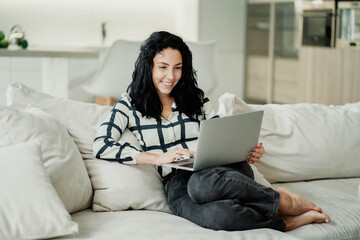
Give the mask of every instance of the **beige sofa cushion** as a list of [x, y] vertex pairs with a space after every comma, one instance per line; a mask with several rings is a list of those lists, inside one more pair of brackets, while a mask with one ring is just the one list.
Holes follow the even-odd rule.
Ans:
[[264, 110], [264, 116], [260, 134], [260, 140], [264, 145], [266, 153], [263, 157], [261, 162], [256, 165], [265, 178], [271, 182], [281, 182], [327, 178], [360, 177], [360, 102], [348, 104], [341, 106], [328, 106], [317, 104], [297, 104], [279, 105], [275, 104], [259, 105], [249, 105], [234, 95], [230, 94], [225, 94], [219, 99], [220, 105], [218, 110], [224, 114], [235, 114], [249, 111]]
[[[349, 178], [345, 179], [330, 179], [285, 183], [277, 183], [272, 185], [275, 187], [285, 187], [315, 202], [318, 206], [322, 207], [323, 211], [330, 216], [331, 222], [319, 224], [315, 223], [304, 226], [288, 232], [282, 232], [266, 228], [242, 231], [216, 231], [203, 228], [183, 218], [161, 212], [149, 211], [125, 211], [117, 212], [97, 213], [87, 210], [76, 213], [72, 215], [74, 221], [78, 222], [79, 228], [84, 230], [79, 233], [75, 238], [88, 240], [107, 239], [123, 239], [138, 240], [169, 239], [174, 240], [197, 239], [224, 240], [294, 240], [340, 240], [356, 240], [360, 239], [360, 200], [357, 195], [357, 189], [360, 182], [360, 178]], [[71, 240], [73, 236], [59, 238]], [[104, 223], [99, 225], [99, 222]]]
[[[168, 206], [165, 195], [161, 178], [154, 166], [146, 165], [129, 165], [103, 160], [95, 159], [93, 155], [92, 144], [96, 134], [96, 127], [75, 122], [70, 119], [68, 127], [69, 132], [78, 146], [85, 161], [86, 166], [94, 188], [93, 211], [117, 211], [129, 209], [142, 209], [155, 210], [167, 212], [171, 212]], [[127, 128], [124, 132], [121, 138], [122, 140], [130, 143], [140, 149], [142, 148], [134, 135]]]
[[63, 202], [66, 208], [70, 213], [85, 209], [90, 206], [92, 199], [92, 192], [91, 183], [86, 171], [85, 167], [78, 149], [72, 139], [69, 135], [65, 126], [48, 114], [39, 109], [31, 107], [25, 111], [7, 107], [0, 106], [0, 132], [3, 132], [0, 139], [0, 146], [9, 146], [33, 140], [41, 143], [44, 165], [46, 170], [60, 198]]
[[57, 194], [51, 182], [43, 165], [42, 153], [39, 143], [32, 141], [26, 143], [22, 143], [8, 147], [0, 148], [0, 180], [1, 184], [0, 193], [0, 239], [41, 239], [76, 233], [78, 232], [78, 224], [72, 221], [70, 216]]

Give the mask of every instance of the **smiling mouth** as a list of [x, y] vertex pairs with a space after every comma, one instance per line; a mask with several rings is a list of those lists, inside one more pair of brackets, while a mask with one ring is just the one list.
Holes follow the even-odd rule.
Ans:
[[168, 86], [172, 86], [173, 84], [174, 83], [162, 82], [163, 85]]

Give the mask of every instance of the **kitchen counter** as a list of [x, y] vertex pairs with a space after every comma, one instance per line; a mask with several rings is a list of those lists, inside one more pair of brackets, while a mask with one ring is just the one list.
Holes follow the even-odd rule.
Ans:
[[[69, 83], [71, 78], [80, 78], [78, 75], [90, 76], [96, 69], [107, 48], [106, 46], [73, 47], [68, 47], [30, 46], [26, 49], [0, 49], [0, 58], [8, 58], [9, 60], [17, 58], [41, 58], [41, 90], [46, 93], [53, 95], [53, 96], [67, 98], [68, 96]], [[10, 82], [14, 80], [11, 78]], [[78, 73], [73, 73], [75, 71]], [[10, 74], [11, 76], [15, 74]]]
[[99, 58], [101, 50], [100, 48], [86, 48], [56, 47], [49, 47], [45, 48], [35, 47], [30, 47], [26, 49], [14, 49], [16, 50], [8, 49], [0, 49], [0, 57], [33, 57], [54, 58]]

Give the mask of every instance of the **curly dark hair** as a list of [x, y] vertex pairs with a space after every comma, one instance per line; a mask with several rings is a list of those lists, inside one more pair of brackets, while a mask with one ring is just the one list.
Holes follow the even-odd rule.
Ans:
[[198, 87], [196, 75], [192, 65], [192, 54], [189, 48], [180, 37], [165, 31], [161, 31], [152, 33], [149, 38], [145, 40], [140, 49], [140, 53], [135, 64], [135, 69], [132, 75], [132, 81], [127, 90], [131, 98], [131, 104], [144, 116], [148, 118], [153, 118], [160, 119], [163, 107], [152, 80], [153, 60], [156, 54], [167, 48], [171, 48], [177, 50], [181, 53], [183, 62], [182, 67], [182, 74], [180, 80], [175, 86], [170, 94], [174, 99], [177, 105], [177, 110], [185, 114], [193, 120], [198, 118], [198, 116], [202, 114], [202, 108], [203, 104], [204, 92]]

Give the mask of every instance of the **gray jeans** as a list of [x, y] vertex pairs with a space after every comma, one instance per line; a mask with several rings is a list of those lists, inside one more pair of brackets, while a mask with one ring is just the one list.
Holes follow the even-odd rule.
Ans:
[[228, 231], [255, 229], [260, 228], [269, 228], [282, 231], [285, 231], [285, 224], [282, 219], [276, 216], [280, 197], [279, 193], [270, 188], [265, 187], [257, 183], [253, 179], [253, 173], [251, 168], [247, 162], [242, 162], [234, 164], [206, 169], [194, 173], [181, 170], [177, 170], [169, 175], [164, 179], [165, 191], [169, 205], [174, 214], [189, 220], [203, 227], [215, 230], [230, 230]]

